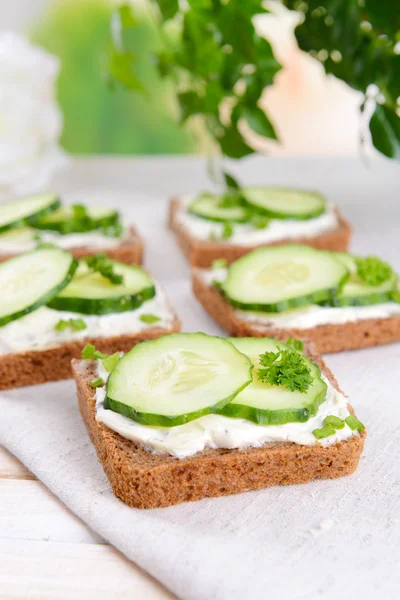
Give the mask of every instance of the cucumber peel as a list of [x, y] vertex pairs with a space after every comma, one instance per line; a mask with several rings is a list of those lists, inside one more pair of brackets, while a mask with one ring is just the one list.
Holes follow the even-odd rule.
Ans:
[[36, 220], [49, 214], [58, 208], [61, 203], [59, 197], [54, 194], [43, 194], [39, 195], [31, 196], [9, 202], [0, 204], [0, 234], [11, 229], [28, 225], [34, 225]]

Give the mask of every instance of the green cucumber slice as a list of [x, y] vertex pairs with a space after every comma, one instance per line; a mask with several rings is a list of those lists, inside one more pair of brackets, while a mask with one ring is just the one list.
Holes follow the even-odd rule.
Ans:
[[204, 219], [219, 222], [246, 222], [249, 218], [249, 212], [248, 208], [239, 204], [236, 204], [224, 206], [222, 195], [203, 194], [191, 202], [188, 209], [188, 212]]
[[281, 219], [285, 219], [306, 220], [318, 217], [326, 211], [326, 202], [324, 198], [321, 194], [312, 191], [273, 187], [249, 187], [242, 190], [243, 197], [251, 207], [255, 208], [272, 218]]
[[103, 208], [93, 208], [89, 207], [83, 210], [81, 216], [78, 211], [75, 212], [73, 206], [62, 206], [53, 212], [35, 220], [34, 225], [37, 229], [56, 231], [62, 234], [85, 232], [113, 226], [119, 221], [119, 213], [113, 209]]
[[226, 281], [221, 285], [221, 289], [231, 304], [242, 309], [267, 312], [281, 312], [291, 308], [330, 301], [335, 297], [349, 276], [348, 270], [332, 253], [317, 250], [308, 246], [296, 245], [287, 245], [276, 247], [264, 247], [251, 252], [230, 265]]
[[49, 307], [57, 310], [88, 314], [102, 315], [111, 313], [131, 311], [139, 307], [146, 301], [154, 297], [156, 292], [153, 280], [143, 269], [135, 265], [128, 265], [115, 261], [111, 261], [115, 273], [122, 275], [124, 283], [114, 284], [97, 272], [92, 272], [85, 263], [80, 263], [79, 268], [69, 285], [56, 297], [48, 303]]
[[42, 194], [40, 195], [30, 196], [18, 200], [14, 200], [0, 205], [0, 233], [7, 231], [13, 228], [31, 224], [35, 220], [50, 213], [60, 206], [60, 199], [54, 194]]
[[37, 309], [48, 302], [68, 285], [77, 267], [77, 263], [71, 254], [55, 247], [43, 247], [36, 250], [19, 255], [0, 264], [0, 288], [1, 292], [0, 315], [0, 327], [29, 313]]
[[258, 380], [257, 371], [260, 367], [259, 355], [267, 351], [276, 352], [278, 348], [286, 349], [290, 348], [284, 343], [271, 338], [239, 338], [229, 340], [236, 348], [250, 359], [254, 367], [252, 383], [242, 391], [228, 404], [218, 411], [227, 417], [242, 418], [261, 425], [279, 425], [291, 422], [305, 422], [317, 412], [319, 406], [326, 399], [327, 385], [321, 378], [320, 370], [316, 365], [306, 358], [309, 367], [314, 380], [306, 392], [292, 391], [283, 386], [273, 386]]
[[350, 273], [350, 277], [338, 294], [327, 303], [331, 306], [339, 307], [352, 306], [362, 306], [378, 304], [392, 301], [393, 293], [397, 289], [398, 277], [394, 272], [388, 280], [381, 284], [373, 286], [363, 282], [357, 274], [357, 265], [352, 255], [345, 253], [339, 252], [334, 254], [346, 267]]
[[104, 407], [114, 411], [145, 425], [171, 427], [183, 424], [215, 411], [226, 404], [251, 382], [252, 365], [249, 359], [235, 348], [228, 340], [200, 333], [190, 334], [170, 334], [156, 340], [140, 343], [122, 357], [112, 371], [107, 382], [107, 390]]

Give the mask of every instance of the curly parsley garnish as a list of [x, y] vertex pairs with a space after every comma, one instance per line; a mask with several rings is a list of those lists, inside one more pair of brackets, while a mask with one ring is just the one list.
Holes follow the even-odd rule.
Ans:
[[267, 351], [259, 356], [259, 360], [260, 364], [263, 368], [258, 369], [257, 375], [260, 380], [271, 385], [282, 385], [292, 391], [306, 392], [314, 379], [311, 374], [311, 371], [306, 361], [305, 357], [295, 350], [278, 348], [278, 352]]
[[116, 284], [123, 284], [123, 276], [114, 272], [114, 266], [113, 261], [110, 260], [105, 253], [100, 253], [96, 255], [88, 257], [84, 259], [89, 268], [93, 271], [100, 273], [104, 277], [108, 279], [111, 283]]
[[357, 266], [357, 274], [362, 281], [372, 286], [377, 286], [383, 283], [389, 279], [393, 273], [392, 267], [389, 264], [374, 256], [370, 256], [363, 258], [355, 257], [355, 261]]

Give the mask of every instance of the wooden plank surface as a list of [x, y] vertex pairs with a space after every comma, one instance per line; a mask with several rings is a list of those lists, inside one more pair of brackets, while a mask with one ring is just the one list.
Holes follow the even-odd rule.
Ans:
[[175, 598], [158, 583], [105, 542], [74, 515], [12, 455], [0, 446], [0, 600], [73, 600], [115, 600], [133, 599], [138, 600], [170, 600]]

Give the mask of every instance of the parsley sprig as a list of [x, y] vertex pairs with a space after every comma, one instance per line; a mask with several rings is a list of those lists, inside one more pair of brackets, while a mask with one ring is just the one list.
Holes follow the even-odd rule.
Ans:
[[113, 261], [110, 260], [105, 253], [99, 253], [98, 255], [92, 256], [86, 258], [85, 261], [88, 266], [93, 272], [97, 272], [114, 284], [123, 284], [123, 276], [119, 274], [115, 273]]
[[355, 257], [355, 261], [357, 266], [357, 274], [362, 281], [372, 286], [377, 286], [385, 282], [392, 276], [393, 272], [392, 268], [389, 264], [377, 257], [373, 256], [368, 256], [364, 258]]
[[263, 368], [258, 369], [257, 376], [263, 382], [272, 385], [284, 386], [291, 391], [297, 391], [305, 393], [314, 380], [309, 367], [304, 356], [297, 351], [292, 349], [283, 349], [278, 347], [278, 352], [268, 351], [259, 356], [259, 360], [260, 364]]

